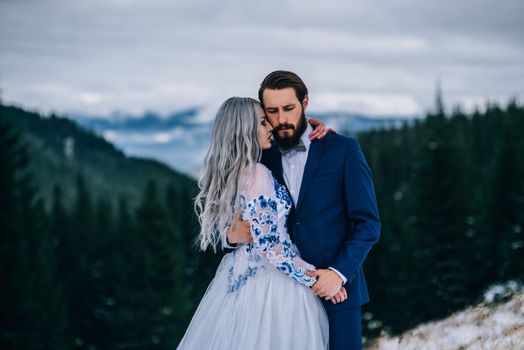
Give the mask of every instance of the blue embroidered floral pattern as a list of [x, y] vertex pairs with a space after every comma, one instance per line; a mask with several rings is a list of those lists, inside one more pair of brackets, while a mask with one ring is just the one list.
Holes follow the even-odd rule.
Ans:
[[316, 282], [316, 278], [307, 275], [307, 270], [315, 270], [314, 266], [301, 259], [295, 245], [292, 244], [286, 229], [286, 221], [292, 206], [292, 200], [285, 186], [279, 183], [264, 166], [258, 165], [256, 175], [249, 184], [247, 191], [240, 196], [240, 208], [242, 212], [242, 219], [249, 220], [253, 243], [241, 245], [238, 252], [246, 259], [247, 264], [242, 266], [233, 263], [228, 272], [228, 293], [233, 293], [246, 284], [249, 279], [253, 277], [262, 270], [265, 270], [268, 262], [284, 274], [307, 286], [311, 286]]
[[278, 213], [279, 205], [284, 207], [285, 217], [281, 219], [285, 229], [285, 222], [292, 204], [291, 198], [285, 187], [272, 177], [275, 193], [275, 198], [267, 193], [256, 195], [248, 201], [245, 196], [241, 196], [241, 208], [244, 214], [244, 219], [249, 219], [254, 242], [253, 244], [246, 245], [246, 251], [252, 254], [253, 247], [257, 254], [256, 255], [265, 257], [271, 264], [288, 276], [307, 286], [311, 286], [317, 280], [307, 275], [307, 271], [315, 268], [301, 259], [296, 249], [292, 244], [287, 233], [279, 233], [278, 226], [279, 217]]
[[290, 209], [292, 205], [292, 200], [290, 195], [286, 189], [284, 185], [280, 184], [273, 176], [273, 180], [275, 188], [276, 196], [280, 201], [280, 203], [284, 205], [286, 209]]
[[228, 293], [232, 293], [236, 291], [242, 286], [246, 283], [248, 278], [254, 276], [256, 273], [258, 268], [256, 267], [248, 266], [247, 270], [242, 274], [237, 275], [234, 281], [233, 278], [233, 270], [234, 270], [233, 266], [229, 269], [228, 280]]

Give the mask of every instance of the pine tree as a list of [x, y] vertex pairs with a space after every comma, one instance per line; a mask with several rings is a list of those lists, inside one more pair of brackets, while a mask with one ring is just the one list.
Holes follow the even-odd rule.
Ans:
[[418, 163], [413, 183], [414, 187], [412, 231], [414, 235], [415, 247], [414, 256], [416, 263], [414, 278], [411, 284], [413, 295], [417, 295], [417, 300], [412, 305], [421, 321], [442, 316], [465, 305], [469, 282], [463, 261], [466, 247], [468, 243], [466, 232], [467, 217], [469, 212], [463, 165], [462, 164], [464, 152], [463, 146], [451, 124], [443, 113], [443, 107], [439, 106], [436, 114], [428, 116], [426, 120], [427, 136], [424, 140], [426, 145], [419, 156]]
[[[518, 114], [518, 109], [514, 104], [510, 104], [505, 116], [501, 117], [500, 132], [496, 145], [494, 163], [492, 168], [491, 183], [485, 215], [486, 224], [485, 229], [487, 251], [485, 255], [486, 260], [491, 262], [489, 266], [492, 274], [492, 281], [504, 281], [517, 277], [522, 278], [522, 255], [524, 244], [522, 236], [524, 204], [524, 183], [521, 156], [518, 152], [519, 146], [520, 131], [523, 125], [522, 120], [523, 116]], [[494, 112], [498, 114], [503, 112], [495, 108]]]
[[135, 290], [129, 286], [134, 286], [135, 273], [136, 255], [140, 253], [141, 249], [140, 243], [136, 238], [136, 230], [133, 218], [128, 207], [127, 201], [124, 197], [120, 197], [118, 203], [118, 207], [114, 234], [108, 244], [111, 249], [111, 254], [108, 258], [107, 267], [108, 292], [106, 303], [109, 309], [111, 321], [108, 325], [108, 341], [112, 347], [123, 348], [136, 348], [136, 344], [128, 342], [133, 335], [134, 330], [129, 327], [135, 320], [135, 314], [134, 305], [137, 301]]
[[60, 349], [64, 348], [66, 314], [64, 305], [61, 301], [62, 291], [56, 277], [56, 258], [54, 251], [55, 240], [51, 233], [43, 204], [33, 183], [30, 168], [30, 151], [22, 140], [22, 134], [5, 119], [0, 116], [0, 189], [0, 258], [2, 262], [2, 274], [3, 282], [0, 303], [1, 310], [0, 323], [0, 348], [5, 349]]
[[[142, 349], [174, 349], [184, 329], [179, 328], [180, 318], [178, 305], [186, 302], [183, 297], [182, 289], [183, 283], [189, 283], [178, 273], [182, 264], [182, 247], [176, 243], [176, 231], [171, 225], [165, 208], [158, 195], [158, 190], [154, 181], [150, 180], [147, 185], [141, 203], [136, 212], [136, 227], [133, 231], [125, 233], [126, 237], [121, 237], [117, 265], [121, 266], [115, 291], [116, 320], [118, 327], [122, 332], [116, 335], [116, 346], [121, 348]], [[128, 216], [125, 212], [121, 211], [121, 216]]]
[[94, 258], [97, 247], [96, 243], [97, 238], [95, 214], [92, 198], [83, 175], [80, 171], [76, 178], [76, 200], [71, 214], [72, 218], [69, 230], [64, 233], [64, 245], [68, 248], [67, 259], [62, 262], [65, 270], [64, 278], [66, 282], [72, 336], [77, 347], [82, 349], [86, 349], [99, 346], [101, 341], [97, 331], [103, 321], [99, 312], [100, 298], [97, 288], [98, 268], [96, 259]]

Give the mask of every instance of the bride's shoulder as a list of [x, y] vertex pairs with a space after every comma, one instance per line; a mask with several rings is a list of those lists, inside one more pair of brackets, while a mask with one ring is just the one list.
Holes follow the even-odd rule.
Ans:
[[255, 168], [256, 175], [265, 176], [272, 176], [272, 173], [264, 164], [260, 163], [256, 163], [254, 168]]
[[271, 183], [273, 176], [270, 170], [264, 165], [260, 163], [256, 163], [256, 164], [249, 168], [245, 170], [244, 174], [244, 178], [245, 184], [249, 187], [256, 185], [266, 185]]
[[255, 163], [255, 164], [248, 167], [244, 169], [243, 174], [246, 176], [252, 176], [250, 177], [257, 176], [272, 176], [272, 172], [266, 166], [261, 163]]

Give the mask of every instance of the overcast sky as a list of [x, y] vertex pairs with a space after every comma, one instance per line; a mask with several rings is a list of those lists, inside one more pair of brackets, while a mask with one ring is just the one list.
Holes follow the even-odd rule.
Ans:
[[445, 100], [449, 104], [462, 103], [468, 110], [487, 99], [505, 102], [512, 96], [524, 98], [524, 0], [449, 0], [431, 1], [409, 0], [299, 0], [229, 1], [124, 0], [0, 0], [0, 83], [3, 101], [49, 112], [108, 115], [116, 111], [135, 114], [148, 110], [164, 113], [193, 106], [206, 107], [212, 113], [220, 102], [233, 95], [256, 97], [258, 85], [265, 75], [275, 69], [288, 69], [297, 72], [310, 88], [311, 111], [345, 110], [375, 115], [419, 115], [433, 106], [436, 78], [441, 77]]

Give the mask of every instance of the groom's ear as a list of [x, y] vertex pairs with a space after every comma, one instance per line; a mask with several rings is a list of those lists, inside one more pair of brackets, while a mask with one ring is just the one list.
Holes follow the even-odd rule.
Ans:
[[305, 111], [308, 105], [309, 99], [308, 95], [306, 95], [303, 100], [302, 103], [303, 110]]

